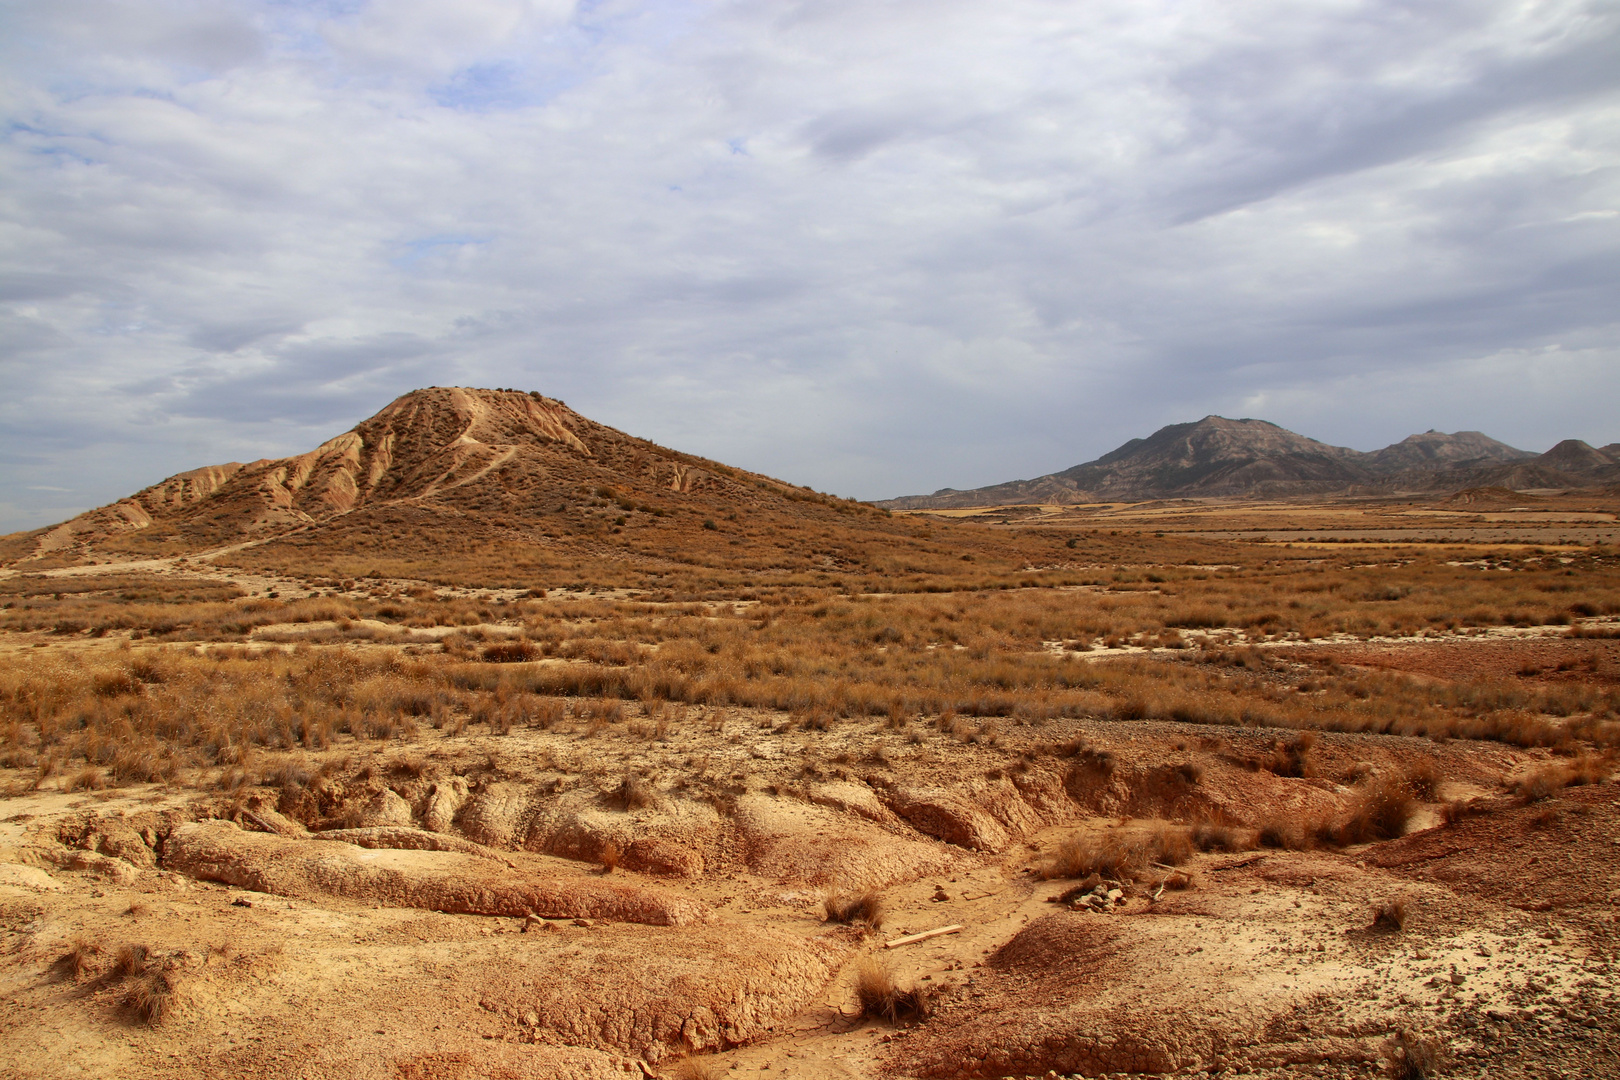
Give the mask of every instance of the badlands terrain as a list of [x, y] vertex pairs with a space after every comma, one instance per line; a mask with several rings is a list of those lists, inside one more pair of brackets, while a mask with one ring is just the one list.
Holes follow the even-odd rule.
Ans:
[[1620, 811], [1613, 749], [1620, 736], [1620, 500], [1601, 486], [1010, 504], [882, 510], [679, 453], [600, 426], [540, 394], [438, 387], [410, 395], [306, 456], [198, 469], [54, 528], [0, 539], [0, 1071], [18, 1077], [952, 1077], [1150, 1075], [1553, 1077], [1619, 1075]]

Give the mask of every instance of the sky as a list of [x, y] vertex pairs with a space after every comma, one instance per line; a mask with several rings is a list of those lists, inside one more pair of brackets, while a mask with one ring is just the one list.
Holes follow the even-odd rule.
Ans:
[[0, 0], [0, 533], [54, 523], [191, 467], [304, 452], [421, 385], [534, 389], [631, 434], [833, 493], [872, 499], [1025, 478], [1068, 468], [1164, 425], [1216, 415], [1259, 417], [1333, 444], [1371, 450], [1418, 431], [1474, 429], [1534, 452], [1570, 436], [1602, 446], [1620, 436], [1620, 3], [1476, 0], [821, 0], [736, 3], [533, 0]]

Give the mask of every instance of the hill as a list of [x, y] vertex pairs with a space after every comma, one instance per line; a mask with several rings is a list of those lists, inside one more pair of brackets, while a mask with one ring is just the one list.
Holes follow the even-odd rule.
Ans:
[[301, 455], [190, 470], [60, 525], [0, 539], [0, 564], [33, 570], [92, 562], [206, 554], [216, 562], [343, 579], [373, 574], [424, 580], [538, 585], [568, 581], [655, 588], [673, 575], [785, 580], [792, 576], [902, 575], [925, 571], [963, 577], [1050, 558], [1059, 546], [1051, 537], [978, 536], [949, 550], [929, 540], [929, 530], [891, 517], [883, 510], [660, 446], [600, 424], [537, 392], [436, 387], [408, 393], [350, 430]]
[[1144, 439], [1133, 439], [1098, 459], [1044, 476], [968, 490], [942, 489], [931, 495], [906, 496], [877, 503], [891, 509], [962, 508], [1029, 503], [1073, 503], [1219, 497], [1269, 498], [1316, 494], [1439, 493], [1474, 487], [1563, 488], [1604, 484], [1620, 478], [1620, 457], [1571, 439], [1540, 455], [1520, 450], [1473, 430], [1449, 434], [1431, 430], [1371, 453], [1325, 444], [1262, 420], [1208, 416], [1198, 422], [1170, 425]]

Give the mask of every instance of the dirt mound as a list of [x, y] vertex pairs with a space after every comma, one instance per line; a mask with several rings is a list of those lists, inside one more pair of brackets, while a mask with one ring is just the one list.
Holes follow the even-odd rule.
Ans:
[[601, 1052], [577, 1048], [537, 1047], [509, 1047], [496, 1045], [472, 1051], [438, 1049], [394, 1056], [387, 1064], [392, 1066], [391, 1080], [554, 1080], [624, 1080], [628, 1066], [612, 1056]]
[[[604, 797], [592, 788], [582, 788], [554, 798], [532, 800], [522, 821], [521, 848], [576, 860], [600, 861], [609, 849], [618, 852], [621, 865], [630, 870], [684, 877], [698, 877], [709, 866], [718, 864], [728, 831], [715, 809], [706, 803], [649, 794], [650, 804], [633, 808]], [[480, 802], [481, 796], [475, 796], [468, 808]]]
[[941, 844], [899, 836], [860, 817], [797, 801], [760, 795], [740, 798], [734, 817], [751, 870], [785, 884], [836, 885], [849, 889], [879, 888], [949, 869], [962, 863], [964, 854]]
[[317, 839], [338, 841], [369, 849], [420, 850], [462, 853], [493, 860], [508, 866], [514, 865], [502, 853], [488, 847], [454, 837], [406, 827], [373, 827], [335, 830], [313, 834]]
[[707, 913], [697, 902], [653, 890], [559, 876], [551, 879], [497, 874], [486, 857], [442, 851], [373, 850], [330, 842], [306, 841], [243, 831], [226, 821], [183, 825], [170, 836], [164, 850], [163, 867], [202, 879], [220, 881], [257, 891], [302, 898], [331, 897], [451, 913], [518, 916], [580, 917], [666, 926], [699, 922]]
[[994, 853], [1006, 850], [1013, 839], [1002, 823], [965, 793], [950, 789], [897, 787], [884, 792], [883, 799], [888, 808], [923, 833], [971, 850]]
[[847, 930], [806, 938], [778, 928], [752, 927], [744, 934], [735, 926], [694, 927], [650, 937], [648, 930], [618, 925], [546, 950], [508, 949], [497, 962], [478, 971], [475, 999], [514, 1028], [535, 1027], [571, 1044], [634, 1052], [655, 1061], [679, 1049], [706, 1051], [749, 1042], [796, 1013], [817, 996], [852, 953], [856, 936]]
[[1037, 920], [988, 958], [983, 988], [944, 1008], [923, 1038], [908, 1048], [906, 1066], [920, 1076], [1000, 1076], [1008, 1074], [1131, 1072], [1166, 1073], [1207, 1061], [1230, 1047], [1255, 1041], [1260, 1025], [1257, 1017], [1234, 1012], [1214, 1022], [1191, 1022], [1179, 1009], [1156, 1007], [1127, 976], [1145, 956], [1136, 956], [1138, 927], [1088, 914], [1063, 912]]
[[1553, 798], [1462, 819], [1442, 828], [1430, 829], [1373, 846], [1360, 857], [1363, 863], [1418, 880], [1442, 883], [1457, 892], [1486, 897], [1522, 909], [1580, 911], [1602, 918], [1611, 912], [1620, 894], [1620, 808], [1614, 783], [1568, 788]]

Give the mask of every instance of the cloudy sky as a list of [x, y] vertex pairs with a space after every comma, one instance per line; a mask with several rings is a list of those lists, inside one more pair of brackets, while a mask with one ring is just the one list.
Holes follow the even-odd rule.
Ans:
[[1572, 436], [1602, 445], [1620, 434], [1620, 3], [1478, 0], [833, 0], [688, 3], [677, 0], [4, 0], [0, 24], [0, 531], [46, 525], [198, 464], [302, 452], [418, 385], [536, 388], [624, 431], [836, 493], [875, 498], [1028, 477], [1075, 465], [1162, 425], [1212, 414], [1261, 417], [1324, 440], [1370, 450], [1421, 429], [1478, 429], [1532, 451]]

